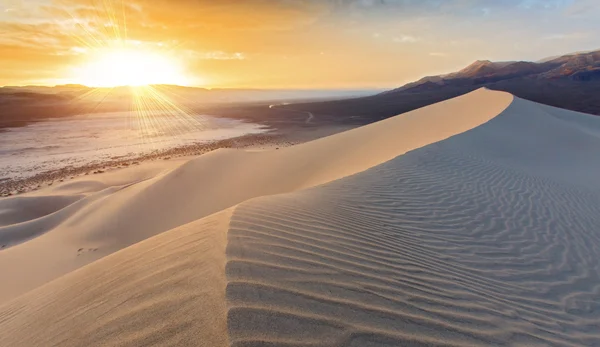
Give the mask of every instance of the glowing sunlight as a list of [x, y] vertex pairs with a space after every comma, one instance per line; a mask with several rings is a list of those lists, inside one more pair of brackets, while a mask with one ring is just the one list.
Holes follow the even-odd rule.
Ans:
[[154, 84], [188, 85], [188, 81], [177, 61], [159, 53], [133, 49], [109, 49], [101, 51], [96, 54], [86, 63], [74, 69], [74, 79], [77, 83], [93, 87], [139, 86]]

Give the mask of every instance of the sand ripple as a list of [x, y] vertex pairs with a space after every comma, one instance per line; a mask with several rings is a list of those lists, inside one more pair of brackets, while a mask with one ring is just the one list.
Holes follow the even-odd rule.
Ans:
[[592, 128], [579, 126], [590, 119], [576, 114], [568, 121], [555, 117], [551, 108], [517, 100], [510, 107], [529, 113], [507, 111], [484, 125], [444, 141], [418, 149], [365, 172], [305, 191], [258, 199], [242, 204], [236, 209], [230, 222], [227, 271], [228, 327], [232, 346], [463, 346], [467, 345], [586, 346], [600, 345], [600, 179], [596, 178], [600, 162], [588, 152], [600, 150], [600, 140]]

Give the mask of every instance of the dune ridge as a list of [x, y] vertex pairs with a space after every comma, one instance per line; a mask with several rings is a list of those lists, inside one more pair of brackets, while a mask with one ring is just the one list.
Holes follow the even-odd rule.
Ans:
[[[0, 252], [0, 269], [46, 246], [63, 243], [63, 253], [85, 241], [100, 248], [71, 269], [65, 264], [49, 272], [56, 277], [69, 273], [44, 285], [36, 281], [18, 283], [8, 297], [37, 287], [0, 307], [0, 345], [132, 346], [136, 345], [243, 346], [452, 346], [521, 345], [592, 346], [600, 343], [600, 259], [600, 237], [595, 230], [600, 223], [600, 181], [592, 175], [600, 166], [597, 156], [600, 121], [590, 116], [539, 105], [501, 92], [479, 91], [359, 129], [279, 151], [262, 152], [216, 151], [134, 184], [114, 186], [115, 192], [89, 192], [84, 199], [107, 194], [78, 210], [56, 228]], [[73, 264], [72, 260], [48, 253], [40, 261]], [[37, 262], [26, 271], [46, 271]]]

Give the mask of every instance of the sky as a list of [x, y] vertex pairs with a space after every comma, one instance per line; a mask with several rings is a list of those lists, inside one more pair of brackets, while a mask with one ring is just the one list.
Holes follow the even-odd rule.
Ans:
[[0, 85], [85, 83], [78, 74], [104, 51], [118, 47], [140, 52], [137, 57], [149, 54], [160, 56], [177, 65], [178, 73], [186, 76], [186, 84], [205, 87], [248, 88], [392, 88], [425, 76], [456, 71], [478, 59], [501, 60], [535, 60], [577, 51], [600, 49], [600, 4], [597, 0], [228, 0], [0, 0]]

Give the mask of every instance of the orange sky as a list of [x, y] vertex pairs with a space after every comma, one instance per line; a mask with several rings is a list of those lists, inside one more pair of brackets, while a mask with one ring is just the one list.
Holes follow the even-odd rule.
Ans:
[[78, 82], [73, 69], [93, 59], [105, 47], [121, 46], [164, 55], [178, 63], [192, 85], [211, 87], [302, 88], [348, 88], [393, 87], [423, 76], [456, 70], [476, 59], [533, 59], [578, 50], [600, 48], [594, 33], [600, 30], [596, 20], [600, 6], [595, 1], [579, 0], [509, 0], [503, 1], [481, 0], [414, 1], [410, 0], [68, 0], [0, 0], [0, 85], [55, 84]]

